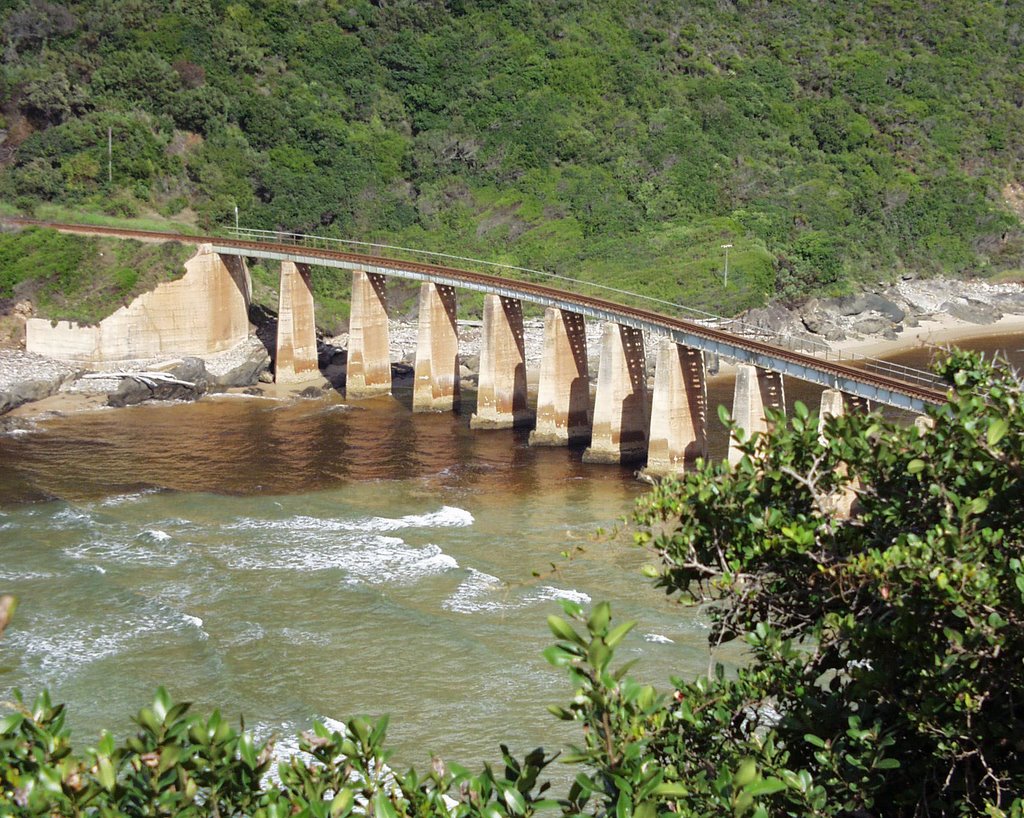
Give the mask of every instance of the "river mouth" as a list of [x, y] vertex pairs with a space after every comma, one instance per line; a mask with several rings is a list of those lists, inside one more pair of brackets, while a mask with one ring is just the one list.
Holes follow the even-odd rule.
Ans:
[[[21, 596], [17, 620], [0, 643], [0, 701], [16, 686], [30, 696], [45, 686], [69, 706], [69, 720], [79, 743], [90, 744], [104, 727], [123, 735], [133, 729], [128, 716], [149, 701], [157, 684], [204, 711], [217, 707], [235, 722], [241, 713], [259, 734], [290, 736], [316, 718], [343, 720], [353, 715], [391, 713], [396, 764], [424, 766], [432, 754], [470, 764], [497, 757], [501, 740], [521, 754], [540, 744], [552, 750], [578, 739], [573, 728], [546, 714], [546, 704], [567, 703], [573, 693], [562, 673], [547, 666], [539, 652], [551, 642], [544, 617], [559, 612], [558, 599], [611, 600], [616, 618], [639, 620], [618, 654], [621, 661], [640, 657], [635, 674], [666, 690], [670, 674], [691, 678], [707, 670], [706, 620], [656, 591], [638, 570], [648, 556], [631, 545], [630, 532], [609, 534], [645, 488], [633, 478], [633, 468], [583, 465], [580, 450], [529, 448], [526, 432], [468, 430], [473, 396], [466, 395], [460, 413], [411, 414], [400, 396], [351, 404], [332, 393], [316, 400], [280, 401], [232, 396], [182, 405], [150, 405], [54, 418], [0, 436], [0, 590]], [[731, 383], [715, 378], [709, 383], [712, 455], [722, 456], [726, 442], [714, 409], [731, 401]], [[787, 401], [817, 406], [815, 394], [787, 382]], [[720, 658], [736, 662], [739, 648], [731, 645]]]

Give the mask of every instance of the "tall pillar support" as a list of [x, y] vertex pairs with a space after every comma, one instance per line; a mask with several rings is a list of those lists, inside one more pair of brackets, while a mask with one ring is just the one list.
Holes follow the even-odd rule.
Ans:
[[[785, 406], [783, 378], [781, 374], [768, 371], [749, 364], [737, 364], [732, 418], [748, 436], [755, 433], [765, 433], [770, 429], [764, 413], [767, 408], [783, 411]], [[730, 439], [728, 462], [733, 466], [740, 462], [742, 455], [734, 439]]]
[[643, 472], [653, 477], [683, 473], [685, 461], [707, 456], [707, 397], [704, 358], [702, 351], [677, 344], [665, 339], [658, 348], [652, 405], [647, 465]]
[[582, 457], [585, 463], [625, 463], [643, 460], [647, 450], [648, 403], [643, 338], [641, 330], [608, 322], [604, 324], [591, 444]]
[[389, 345], [389, 327], [385, 283], [386, 277], [357, 270], [353, 272], [347, 358], [346, 397], [350, 399], [391, 394], [391, 371]]
[[525, 348], [522, 307], [520, 300], [489, 294], [484, 297], [484, 304], [477, 409], [469, 421], [472, 429], [500, 429], [523, 425], [531, 420], [531, 414], [527, 405], [527, 390]]
[[456, 293], [453, 287], [424, 282], [420, 287], [418, 337], [415, 362], [415, 377], [413, 395], [413, 412], [446, 411], [458, 407], [459, 394], [457, 311]]
[[544, 346], [538, 384], [536, 425], [529, 437], [529, 446], [568, 446], [586, 440], [590, 435], [590, 392], [585, 321], [582, 315], [553, 308], [546, 308], [544, 322]]
[[309, 265], [282, 260], [280, 278], [278, 324], [276, 344], [275, 382], [281, 383], [306, 381], [318, 374], [318, 365], [314, 305]]

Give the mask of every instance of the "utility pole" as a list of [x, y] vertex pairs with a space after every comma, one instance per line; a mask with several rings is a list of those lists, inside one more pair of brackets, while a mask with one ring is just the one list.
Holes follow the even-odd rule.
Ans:
[[236, 237], [239, 232], [239, 209], [236, 203], [234, 206], [235, 225]]
[[112, 184], [112, 127], [108, 125], [108, 184]]
[[720, 246], [725, 252], [724, 269], [723, 288], [727, 288], [728, 284], [728, 276], [729, 264], [728, 257], [729, 249], [734, 246], [731, 244], [724, 244]]

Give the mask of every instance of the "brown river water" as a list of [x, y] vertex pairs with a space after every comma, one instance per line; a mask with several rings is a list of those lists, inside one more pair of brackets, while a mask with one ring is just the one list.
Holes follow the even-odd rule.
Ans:
[[[699, 612], [678, 607], [639, 574], [646, 557], [616, 525], [645, 488], [628, 468], [583, 465], [580, 450], [530, 449], [523, 431], [470, 432], [471, 395], [458, 414], [412, 415], [408, 393], [347, 406], [337, 395], [315, 400], [284, 401], [238, 397], [90, 412], [38, 422], [33, 428], [0, 436], [0, 590], [21, 596], [17, 620], [0, 643], [0, 702], [17, 686], [30, 696], [45, 686], [71, 709], [69, 720], [81, 744], [91, 743], [104, 726], [122, 734], [131, 729], [130, 717], [160, 684], [205, 712], [215, 707], [263, 735], [277, 734], [284, 753], [295, 747], [292, 735], [315, 719], [342, 720], [356, 714], [391, 714], [390, 740], [398, 765], [426, 766], [432, 753], [468, 764], [497, 757], [500, 740], [521, 754], [540, 744], [552, 750], [575, 739], [574, 729], [546, 714], [545, 705], [570, 701], [570, 684], [539, 655], [551, 641], [544, 617], [560, 611], [557, 600], [611, 601], [615, 617], [637, 619], [638, 625], [619, 650], [621, 660], [640, 658], [635, 674], [666, 689], [670, 675], [692, 677], [708, 670], [707, 625]], [[731, 402], [731, 381], [720, 377], [710, 382], [712, 454], [724, 455], [725, 439], [714, 408]], [[1018, 367], [1024, 365], [1024, 337], [980, 341], [986, 349], [1009, 349]], [[789, 380], [786, 399], [817, 407], [816, 389]], [[901, 362], [921, 365], [925, 353], [901, 355]], [[718, 657], [730, 664], [740, 660], [735, 647]], [[578, 545], [584, 549], [570, 560], [559, 554]]]

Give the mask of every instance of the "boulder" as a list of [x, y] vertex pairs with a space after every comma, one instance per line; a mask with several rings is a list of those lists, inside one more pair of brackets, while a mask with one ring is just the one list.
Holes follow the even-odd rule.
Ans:
[[1004, 313], [1015, 314], [1020, 314], [1024, 313], [1024, 292], [1010, 292], [994, 294], [991, 300], [993, 305]]
[[893, 326], [892, 322], [883, 317], [861, 319], [853, 324], [852, 329], [857, 332], [866, 335], [893, 333]]
[[36, 354], [18, 350], [0, 350], [0, 415], [25, 403], [39, 400], [56, 393], [63, 384], [75, 378], [78, 372], [70, 366]]
[[801, 321], [808, 332], [822, 337], [829, 341], [838, 341], [843, 340], [847, 337], [842, 327], [837, 323], [833, 314], [817, 310], [801, 314]]
[[229, 360], [218, 361], [219, 365], [215, 367], [212, 361], [208, 363], [210, 384], [219, 388], [241, 388], [251, 386], [261, 381], [262, 374], [269, 371], [271, 359], [267, 349], [257, 338], [253, 337], [247, 342], [237, 348]]
[[994, 323], [1002, 317], [1002, 312], [994, 305], [971, 298], [965, 298], [945, 302], [941, 305], [940, 310], [961, 321], [976, 324], [989, 324]]
[[882, 314], [895, 324], [902, 321], [906, 314], [896, 303], [885, 297], [874, 293], [865, 293], [856, 295], [841, 297], [832, 301], [832, 306], [840, 315], [849, 316], [857, 315], [867, 312], [874, 312]]
[[171, 365], [153, 370], [162, 372], [183, 383], [168, 383], [156, 381], [151, 384], [133, 377], [125, 377], [116, 391], [107, 395], [107, 405], [114, 407], [120, 407], [139, 404], [148, 400], [169, 400], [192, 401], [197, 399], [207, 392], [210, 384], [209, 375], [201, 358], [188, 357]]

